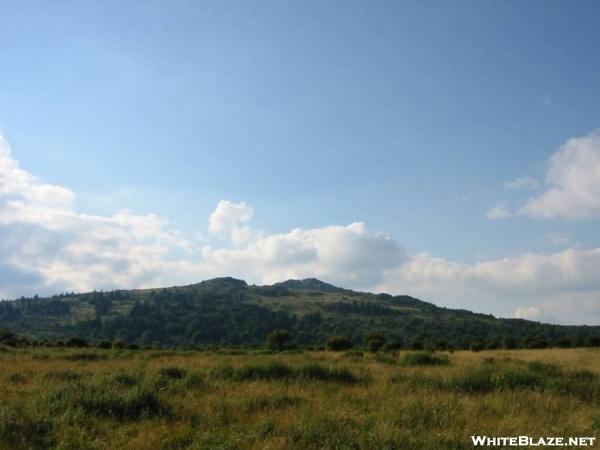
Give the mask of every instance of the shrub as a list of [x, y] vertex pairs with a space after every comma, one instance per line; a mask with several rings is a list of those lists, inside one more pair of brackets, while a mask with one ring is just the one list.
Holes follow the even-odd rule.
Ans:
[[11, 347], [22, 347], [27, 346], [31, 344], [27, 339], [19, 336], [11, 332], [4, 330], [0, 330], [0, 344]]
[[354, 343], [351, 340], [344, 336], [334, 336], [329, 339], [326, 344], [328, 349], [334, 351], [341, 351], [348, 350], [354, 347]]
[[290, 345], [292, 340], [291, 336], [289, 332], [285, 330], [274, 330], [268, 335], [267, 340], [267, 345], [271, 350], [280, 351], [284, 349]]
[[418, 366], [419, 365], [445, 365], [449, 364], [448, 358], [444, 355], [436, 355], [432, 353], [426, 352], [412, 352], [404, 355], [402, 359], [402, 363], [406, 365]]
[[140, 381], [141, 376], [123, 372], [121, 372], [114, 375], [111, 379], [111, 381], [117, 384], [122, 386], [131, 387], [137, 385]]
[[54, 443], [52, 436], [53, 427], [51, 421], [34, 413], [25, 411], [19, 408], [14, 407], [10, 407], [0, 411], [0, 447], [10, 449], [23, 449], [44, 450], [52, 447]]
[[358, 380], [348, 369], [342, 368], [331, 368], [325, 367], [317, 363], [309, 364], [294, 368], [278, 362], [272, 362], [265, 365], [249, 365], [236, 368], [229, 365], [216, 367], [211, 373], [212, 377], [239, 381], [299, 379], [343, 382], [353, 382]]
[[411, 349], [416, 351], [423, 350], [424, 348], [424, 346], [422, 342], [418, 341], [413, 341], [410, 346]]
[[376, 332], [372, 332], [366, 336], [367, 346], [370, 352], [374, 352], [379, 351], [384, 345], [386, 341], [384, 336], [380, 333]]
[[86, 340], [82, 338], [78, 337], [70, 337], [72, 338], [67, 339], [65, 343], [66, 346], [69, 347], [81, 348], [88, 347], [88, 344]]
[[390, 365], [397, 365], [399, 361], [395, 358], [391, 356], [385, 354], [381, 354], [377, 353], [375, 356], [375, 360], [380, 363]]
[[518, 348], [518, 341], [514, 338], [510, 337], [506, 337], [503, 342], [503, 345], [505, 349], [514, 349]]
[[20, 384], [25, 382], [26, 380], [26, 376], [20, 373], [13, 373], [7, 377], [7, 381], [12, 382], [10, 383]]
[[456, 391], [470, 393], [484, 393], [492, 391], [495, 388], [492, 380], [492, 371], [488, 366], [469, 370], [451, 379], [447, 386]]
[[514, 390], [524, 388], [532, 389], [543, 386], [544, 382], [543, 377], [536, 373], [517, 368], [504, 368], [495, 375], [493, 381], [494, 387], [501, 390]]
[[231, 379], [236, 381], [259, 380], [284, 379], [291, 377], [291, 369], [287, 366], [280, 363], [273, 362], [266, 365], [249, 365], [238, 368], [234, 368], [229, 365], [217, 367], [212, 371], [212, 375], [218, 378]]
[[165, 367], [160, 369], [159, 373], [163, 376], [168, 378], [177, 379], [182, 379], [186, 376], [187, 372], [187, 370], [179, 367], [173, 366], [168, 366], [170, 367]]
[[111, 382], [106, 382], [98, 385], [77, 384], [56, 393], [50, 395], [49, 400], [51, 407], [57, 410], [65, 410], [71, 408], [80, 409], [85, 415], [123, 421], [128, 420], [136, 420], [160, 417], [169, 417], [173, 415], [171, 407], [160, 398], [157, 391], [149, 385], [143, 385], [132, 388], [123, 388]]
[[96, 353], [90, 352], [83, 353], [74, 353], [64, 356], [64, 359], [68, 360], [77, 361], [94, 361], [103, 359], [107, 359], [107, 356], [103, 354], [101, 355]]
[[382, 347], [383, 351], [391, 352], [401, 350], [403, 347], [403, 343], [397, 340], [393, 340], [395, 341], [388, 342]]
[[589, 345], [593, 347], [600, 347], [600, 335], [594, 335], [596, 336], [591, 336], [588, 341]]
[[479, 340], [475, 340], [471, 342], [469, 347], [471, 351], [476, 352], [483, 351], [481, 350], [485, 349], [485, 344], [483, 341]]
[[194, 373], [188, 373], [185, 378], [183, 384], [185, 388], [190, 389], [196, 389], [205, 385], [201, 375], [198, 373], [192, 372]]
[[363, 351], [358, 350], [354, 349], [355, 350], [350, 350], [344, 353], [344, 356], [348, 358], [354, 359], [358, 359], [356, 360], [363, 358], [364, 354]]
[[112, 344], [110, 341], [106, 340], [101, 340], [96, 343], [96, 347], [100, 349], [111, 349], [113, 345]]
[[357, 378], [347, 368], [328, 368], [316, 363], [301, 366], [296, 369], [294, 374], [296, 378], [314, 380], [331, 381], [347, 383], [357, 382]]

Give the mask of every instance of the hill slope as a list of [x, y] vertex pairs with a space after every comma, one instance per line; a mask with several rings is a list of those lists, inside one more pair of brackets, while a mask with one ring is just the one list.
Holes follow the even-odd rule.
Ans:
[[600, 336], [600, 327], [557, 326], [517, 319], [499, 319], [492, 316], [438, 307], [411, 297], [357, 292], [336, 287], [315, 279], [286, 281], [269, 286], [256, 286], [231, 278], [218, 278], [187, 286], [141, 290], [123, 290], [77, 294], [63, 294], [47, 298], [33, 298], [0, 302], [0, 327], [29, 337], [59, 339], [76, 335], [92, 340], [106, 339], [146, 345], [186, 346], [191, 345], [256, 345], [264, 343], [266, 336], [274, 329], [288, 329], [299, 345], [322, 344], [332, 335], [345, 335], [360, 345], [367, 333], [375, 331], [384, 334], [389, 341], [397, 341], [407, 346], [429, 342], [463, 349], [478, 340], [491, 347], [510, 341], [512, 345], [528, 346], [557, 345], [581, 345]]

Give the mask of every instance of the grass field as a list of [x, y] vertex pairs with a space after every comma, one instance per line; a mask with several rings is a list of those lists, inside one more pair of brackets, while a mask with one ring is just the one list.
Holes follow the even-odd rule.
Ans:
[[371, 354], [354, 351], [345, 353], [323, 352], [268, 353], [233, 350], [216, 352], [182, 351], [66, 349], [4, 349], [0, 354], [0, 448], [5, 449], [423, 449], [472, 449], [471, 435], [515, 436], [595, 436], [600, 430], [600, 350], [591, 349], [563, 349], [434, 353]]

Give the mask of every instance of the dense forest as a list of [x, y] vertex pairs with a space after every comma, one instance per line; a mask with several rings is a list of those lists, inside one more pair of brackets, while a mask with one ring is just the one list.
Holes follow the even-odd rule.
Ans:
[[411, 297], [357, 292], [336, 287], [315, 279], [287, 281], [270, 286], [256, 286], [231, 278], [219, 278], [187, 286], [140, 290], [118, 290], [106, 292], [65, 293], [45, 298], [37, 297], [0, 301], [0, 328], [49, 345], [77, 336], [89, 342], [108, 341], [132, 345], [160, 347], [261, 346], [273, 330], [287, 330], [295, 346], [323, 346], [333, 336], [343, 337], [356, 346], [367, 345], [368, 336], [378, 335], [381, 342], [397, 348], [543, 348], [548, 346], [569, 347], [600, 344], [600, 327], [552, 325], [518, 319], [500, 319], [487, 315], [438, 307]]

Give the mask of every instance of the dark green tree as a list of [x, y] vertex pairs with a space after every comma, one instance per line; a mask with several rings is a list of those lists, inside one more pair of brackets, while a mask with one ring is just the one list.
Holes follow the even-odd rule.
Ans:
[[339, 351], [348, 350], [354, 347], [354, 343], [351, 340], [344, 336], [334, 336], [327, 340], [326, 345], [329, 350], [335, 351]]
[[292, 343], [292, 338], [290, 334], [287, 330], [274, 330], [267, 336], [267, 346], [272, 350], [281, 351], [288, 347]]
[[366, 340], [368, 349], [372, 352], [376, 352], [380, 350], [384, 346], [386, 342], [385, 336], [381, 333], [377, 332], [371, 332], [366, 336]]

